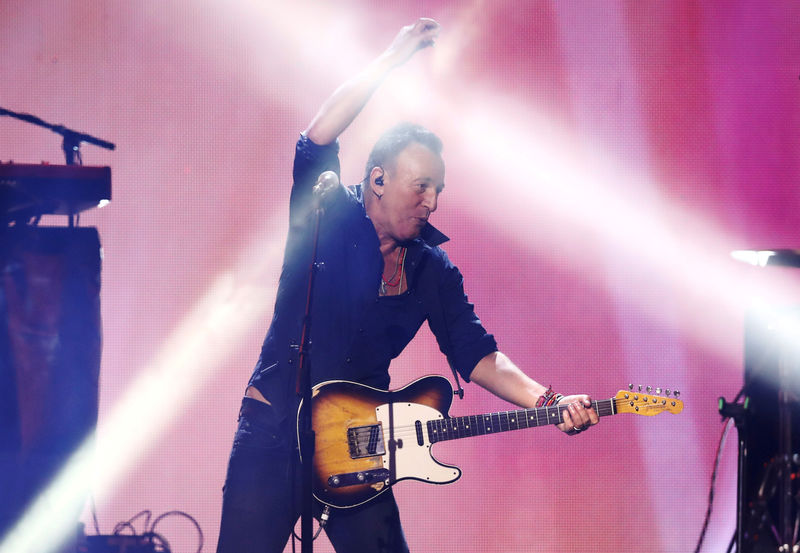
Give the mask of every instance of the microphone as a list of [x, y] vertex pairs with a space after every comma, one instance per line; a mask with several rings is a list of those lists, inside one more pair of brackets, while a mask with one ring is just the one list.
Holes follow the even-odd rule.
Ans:
[[313, 194], [316, 199], [321, 199], [330, 194], [331, 191], [338, 187], [340, 183], [338, 175], [331, 169], [320, 174], [313, 188]]

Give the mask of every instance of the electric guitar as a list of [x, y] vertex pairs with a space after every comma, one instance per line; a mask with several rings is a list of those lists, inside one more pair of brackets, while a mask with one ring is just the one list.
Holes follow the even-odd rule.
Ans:
[[[563, 405], [457, 417], [447, 416], [454, 395], [449, 380], [440, 376], [425, 376], [395, 391], [385, 391], [349, 381], [331, 381], [318, 384], [312, 391], [311, 414], [315, 438], [315, 452], [312, 465], [314, 496], [324, 504], [339, 508], [353, 507], [367, 502], [387, 490], [396, 482], [407, 478], [430, 483], [445, 484], [453, 482], [461, 476], [460, 468], [438, 462], [430, 452], [432, 445], [442, 441], [562, 423]], [[592, 401], [592, 406], [599, 416], [627, 413], [650, 416], [666, 411], [674, 414], [682, 412], [683, 402], [675, 397], [665, 397], [642, 392], [620, 390], [612, 399]], [[302, 402], [298, 410], [298, 421], [303, 407]]]

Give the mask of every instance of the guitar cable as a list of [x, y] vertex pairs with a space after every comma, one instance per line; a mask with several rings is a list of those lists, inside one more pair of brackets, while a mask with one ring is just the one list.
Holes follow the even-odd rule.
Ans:
[[716, 453], [714, 465], [712, 472], [708, 501], [708, 505], [704, 521], [697, 545], [693, 553], [700, 553], [709, 524], [713, 505], [715, 489], [715, 484], [721, 455], [721, 451], [724, 446], [728, 432], [733, 425], [733, 418], [728, 418], [725, 422]]
[[[728, 433], [734, 422], [734, 418], [729, 415], [723, 418], [724, 425], [717, 448], [715, 455], [715, 459], [711, 477], [707, 510], [696, 548], [693, 553], [699, 553], [702, 547], [709, 524], [713, 506], [716, 479], [723, 447]], [[737, 403], [744, 393], [744, 387], [738, 393], [732, 403]]]
[[[315, 541], [327, 523], [329, 519], [330, 512], [330, 508], [328, 505], [324, 505], [323, 511], [318, 520], [319, 526], [316, 532], [312, 537], [312, 541]], [[298, 541], [302, 542], [302, 538], [298, 535], [293, 527], [292, 533], [292, 537]], [[294, 540], [292, 546], [293, 552], [295, 549]]]

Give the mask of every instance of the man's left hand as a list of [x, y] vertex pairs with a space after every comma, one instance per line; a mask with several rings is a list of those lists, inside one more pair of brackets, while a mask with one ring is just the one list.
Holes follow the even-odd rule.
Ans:
[[599, 418], [595, 410], [591, 407], [592, 403], [590, 397], [584, 394], [566, 396], [561, 399], [558, 404], [562, 411], [563, 415], [563, 423], [556, 426], [561, 430], [570, 435], [575, 435], [595, 424], [599, 423]]

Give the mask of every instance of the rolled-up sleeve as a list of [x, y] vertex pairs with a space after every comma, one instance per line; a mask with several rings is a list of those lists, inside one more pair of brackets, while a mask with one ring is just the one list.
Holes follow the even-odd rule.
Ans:
[[437, 249], [443, 263], [438, 290], [438, 300], [439, 308], [433, 310], [429, 315], [429, 325], [437, 340], [441, 351], [445, 354], [451, 366], [467, 381], [473, 369], [483, 357], [498, 350], [497, 344], [493, 336], [486, 331], [464, 292], [463, 278], [458, 268], [453, 265], [443, 250]]
[[293, 185], [290, 200], [290, 221], [293, 226], [304, 223], [308, 218], [312, 204], [311, 200], [313, 187], [321, 173], [330, 170], [340, 176], [339, 147], [338, 141], [322, 146], [313, 142], [305, 136], [301, 134], [296, 146], [293, 170]]

